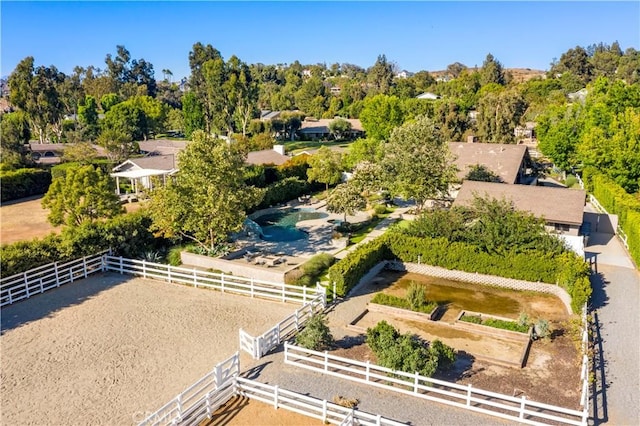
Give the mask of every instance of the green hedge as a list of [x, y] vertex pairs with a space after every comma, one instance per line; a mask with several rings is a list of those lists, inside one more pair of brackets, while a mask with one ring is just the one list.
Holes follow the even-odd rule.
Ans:
[[338, 295], [343, 296], [376, 264], [383, 260], [399, 259], [404, 262], [417, 262], [420, 257], [420, 263], [456, 270], [479, 273], [535, 282], [539, 281], [559, 285], [567, 291], [572, 298], [572, 309], [578, 313], [591, 294], [591, 288], [589, 280], [589, 266], [575, 254], [568, 252], [556, 256], [537, 250], [506, 256], [489, 254], [472, 245], [458, 242], [452, 243], [443, 238], [435, 239], [408, 236], [391, 232], [371, 242], [361, 246], [329, 269], [329, 280], [336, 283]]
[[295, 199], [300, 196], [311, 192], [311, 185], [307, 182], [294, 177], [287, 178], [267, 186], [265, 194], [261, 204], [257, 206], [257, 209], [261, 209], [265, 208]]
[[153, 235], [148, 229], [151, 222], [147, 216], [139, 212], [119, 216], [110, 220], [102, 222], [88, 223], [76, 228], [65, 229], [61, 235], [51, 235], [44, 238], [30, 241], [22, 241], [0, 247], [0, 260], [3, 276], [8, 276], [23, 272], [46, 264], [58, 261], [67, 261], [96, 253], [111, 248], [115, 254], [127, 257], [139, 257], [146, 251], [155, 249], [159, 245], [163, 244], [164, 240], [155, 239]]
[[[82, 166], [86, 164], [75, 162], [68, 162], [55, 165], [51, 169], [51, 174], [53, 179], [60, 177], [64, 177], [69, 169], [74, 169]], [[110, 160], [104, 159], [95, 159], [88, 163], [92, 165], [96, 168], [100, 168], [105, 174], [109, 174], [113, 168], [113, 164]]]
[[588, 168], [583, 173], [583, 177], [587, 188], [595, 197], [598, 201], [609, 213], [618, 215], [619, 221], [619, 225], [627, 236], [627, 243], [629, 247], [629, 251], [636, 264], [640, 266], [640, 200], [632, 195], [627, 193], [624, 189], [607, 176], [598, 173], [594, 169]]
[[434, 302], [429, 301], [425, 303], [417, 309], [413, 308], [407, 299], [379, 292], [371, 299], [371, 303], [374, 303], [387, 306], [394, 307], [411, 311], [428, 314], [432, 312], [438, 305]]
[[51, 173], [47, 170], [30, 168], [26, 168], [13, 171], [4, 171], [0, 173], [0, 181], [1, 201], [4, 202], [46, 193], [51, 183], [52, 179]]

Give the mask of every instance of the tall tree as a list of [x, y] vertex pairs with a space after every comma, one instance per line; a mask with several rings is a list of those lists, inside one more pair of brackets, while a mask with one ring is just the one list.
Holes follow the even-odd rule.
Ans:
[[78, 107], [78, 119], [82, 125], [83, 135], [82, 133], [83, 138], [90, 140], [95, 140], [97, 137], [99, 132], [98, 115], [98, 107], [96, 99], [92, 96], [88, 95], [81, 102]]
[[340, 181], [342, 173], [342, 164], [341, 153], [333, 151], [330, 148], [323, 146], [313, 155], [308, 160], [310, 167], [307, 171], [307, 174], [309, 182], [319, 182], [325, 184], [328, 191], [330, 185], [334, 185]]
[[109, 218], [125, 212], [116, 193], [114, 185], [109, 175], [103, 173], [100, 168], [94, 168], [91, 164], [70, 170], [63, 176], [54, 179], [47, 193], [42, 200], [43, 207], [51, 210], [48, 220], [53, 225], [65, 224], [69, 226], [78, 226], [87, 221], [94, 221], [100, 218]]
[[393, 96], [377, 95], [365, 100], [364, 107], [360, 114], [360, 119], [368, 138], [383, 140], [388, 139], [393, 129], [404, 122], [404, 117], [402, 103], [399, 98]]
[[185, 137], [190, 140], [192, 134], [197, 130], [205, 130], [205, 120], [203, 108], [201, 103], [198, 99], [193, 91], [189, 91], [182, 97], [182, 107]]
[[403, 196], [407, 199], [413, 198], [419, 210], [423, 209], [428, 199], [440, 199], [448, 194], [450, 184], [455, 178], [455, 173], [448, 147], [439, 130], [432, 120], [424, 116], [418, 118], [413, 122], [409, 122], [393, 130], [389, 142], [386, 143], [381, 164], [383, 171], [383, 180], [386, 187], [390, 189], [392, 193]]
[[501, 63], [497, 60], [494, 57], [490, 52], [486, 57], [483, 63], [482, 68], [480, 72], [480, 82], [483, 86], [491, 83], [495, 83], [501, 85], [506, 85], [505, 76], [503, 68]]
[[374, 94], [389, 94], [390, 91], [393, 85], [394, 73], [394, 65], [387, 61], [386, 55], [379, 55], [375, 63], [367, 72], [367, 80], [370, 86], [369, 93]]
[[27, 117], [25, 111], [17, 111], [9, 113], [0, 114], [0, 161], [3, 168], [9, 169], [18, 168], [28, 163], [24, 146], [30, 140], [30, 131]]
[[258, 91], [257, 82], [254, 81], [248, 66], [233, 55], [228, 62], [228, 67], [230, 75], [228, 83], [228, 88], [232, 91], [233, 95], [230, 99], [235, 103], [234, 112], [234, 118], [237, 128], [242, 130], [243, 136], [246, 136], [249, 123], [256, 115], [257, 111]]
[[235, 147], [219, 139], [212, 139], [201, 131], [196, 131], [193, 135], [192, 141], [178, 157], [179, 171], [176, 180], [156, 190], [152, 193], [149, 209], [153, 222], [153, 228], [166, 237], [178, 237], [191, 240], [208, 250], [213, 250], [217, 244], [225, 242], [229, 233], [240, 229], [246, 217], [246, 210], [260, 202], [263, 194], [260, 190], [246, 185], [243, 176], [245, 158]]
[[348, 183], [342, 183], [335, 187], [328, 196], [326, 202], [327, 210], [332, 213], [343, 214], [344, 216], [344, 222], [347, 222], [347, 215], [352, 215], [358, 211], [363, 210], [366, 206], [366, 200], [362, 195], [359, 189], [355, 186]]
[[522, 96], [517, 90], [506, 90], [498, 93], [489, 93], [479, 100], [477, 122], [479, 135], [485, 142], [498, 143], [515, 143], [515, 135], [514, 130], [520, 123], [527, 109], [527, 105]]

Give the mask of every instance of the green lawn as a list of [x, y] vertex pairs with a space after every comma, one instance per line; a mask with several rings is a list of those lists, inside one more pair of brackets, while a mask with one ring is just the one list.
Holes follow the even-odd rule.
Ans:
[[351, 244], [356, 244], [362, 241], [382, 220], [386, 219], [390, 215], [391, 211], [386, 212], [386, 213], [374, 216], [374, 218], [364, 223], [356, 229], [351, 231], [351, 236], [349, 242]]

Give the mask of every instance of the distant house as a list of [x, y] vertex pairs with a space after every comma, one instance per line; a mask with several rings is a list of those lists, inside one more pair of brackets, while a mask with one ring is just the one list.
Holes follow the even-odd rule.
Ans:
[[166, 184], [166, 177], [175, 174], [178, 170], [176, 156], [172, 154], [167, 155], [158, 155], [129, 159], [117, 166], [113, 168], [111, 176], [116, 178], [117, 193], [120, 194], [120, 178], [128, 179], [133, 187], [134, 193], [137, 194], [144, 188], [149, 189], [153, 189], [153, 182], [152, 177], [158, 177]]
[[154, 139], [152, 140], [142, 141], [138, 142], [140, 153], [151, 156], [154, 155], [176, 155], [187, 147], [188, 141], [180, 141], [160, 139]]
[[[312, 119], [308, 118], [303, 121], [301, 126], [297, 132], [300, 137], [305, 139], [316, 140], [327, 139], [330, 135], [330, 124], [336, 119]], [[364, 130], [359, 119], [343, 119], [351, 123], [351, 130], [347, 136], [347, 137], [352, 138], [360, 137], [364, 134]]]
[[260, 120], [265, 121], [270, 121], [276, 119], [281, 115], [282, 111], [276, 111], [263, 110], [261, 113]]
[[431, 100], [440, 99], [441, 97], [442, 96], [429, 92], [425, 92], [415, 97], [418, 99], [424, 99]]
[[536, 122], [528, 122], [523, 126], [517, 126], [514, 130], [514, 134], [517, 139], [531, 139], [535, 138], [535, 132]]
[[330, 93], [333, 95], [339, 95], [341, 92], [341, 88], [338, 86], [332, 86], [330, 89]]
[[403, 70], [401, 71], [395, 75], [396, 78], [400, 78], [405, 79], [414, 75], [415, 74], [406, 70]]
[[484, 166], [500, 178], [501, 182], [508, 184], [512, 184], [525, 183], [525, 179], [530, 163], [530, 159], [527, 147], [523, 145], [480, 143], [450, 142], [449, 148], [454, 157], [454, 163], [458, 170], [457, 177], [461, 180], [465, 178], [471, 167], [479, 164]]
[[265, 165], [269, 164], [280, 165], [285, 163], [292, 157], [285, 155], [285, 150], [284, 145], [274, 145], [272, 149], [248, 152], [246, 163], [253, 165]]
[[541, 186], [507, 185], [496, 183], [469, 181], [464, 181], [452, 206], [470, 206], [475, 196], [484, 198], [505, 199], [513, 203], [515, 209], [532, 213], [536, 217], [544, 219], [546, 231], [569, 236], [578, 236], [580, 227], [583, 222], [584, 209], [586, 198], [585, 190], [579, 190], [564, 188], [545, 187]]
[[585, 102], [588, 91], [586, 88], [584, 88], [572, 93], [569, 93], [567, 96], [570, 102], [578, 102], [583, 103]]
[[[62, 157], [65, 149], [74, 145], [71, 143], [59, 144], [43, 143], [45, 144], [37, 143], [29, 143], [28, 148], [32, 158], [36, 163], [46, 165], [58, 164], [62, 161]], [[102, 157], [106, 156], [106, 151], [103, 147], [93, 144], [91, 145], [96, 151], [98, 156]]]

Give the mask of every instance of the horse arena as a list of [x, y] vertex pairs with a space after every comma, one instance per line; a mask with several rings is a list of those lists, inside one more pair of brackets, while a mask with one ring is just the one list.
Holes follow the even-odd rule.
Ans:
[[[241, 328], [254, 335], [258, 335], [291, 313], [296, 305], [269, 301], [111, 273], [95, 275], [3, 308], [1, 322], [2, 333], [1, 404], [0, 424], [92, 424], [117, 425], [136, 424], [212, 369], [216, 364], [239, 350], [238, 332]], [[250, 361], [250, 355], [242, 354], [242, 360]]]

